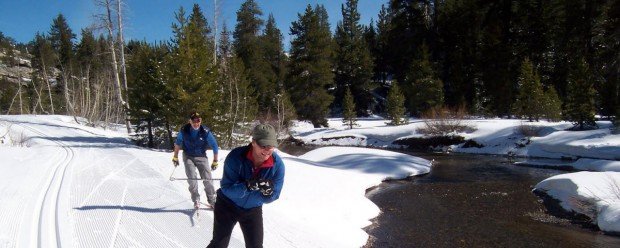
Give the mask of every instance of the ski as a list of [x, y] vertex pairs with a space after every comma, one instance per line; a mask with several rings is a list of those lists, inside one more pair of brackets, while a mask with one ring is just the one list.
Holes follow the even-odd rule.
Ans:
[[192, 215], [193, 226], [197, 228], [201, 227], [200, 226], [199, 224], [200, 220], [200, 213], [199, 208], [194, 208]]
[[213, 211], [213, 206], [207, 203], [199, 202], [199, 205], [204, 207], [202, 207], [194, 208], [192, 214], [193, 227], [199, 228], [200, 227], [201, 213], [200, 215], [201, 210], [206, 210]]

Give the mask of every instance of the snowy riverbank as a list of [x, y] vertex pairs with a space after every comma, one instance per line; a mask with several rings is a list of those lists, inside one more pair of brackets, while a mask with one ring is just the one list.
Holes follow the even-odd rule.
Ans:
[[[598, 122], [599, 129], [584, 131], [567, 131], [573, 124], [565, 122], [525, 122], [521, 120], [491, 119], [487, 120], [464, 120], [463, 123], [474, 128], [473, 132], [455, 134], [476, 142], [480, 147], [465, 147], [463, 143], [442, 148], [444, 151], [465, 153], [484, 154], [557, 159], [553, 160], [536, 159], [520, 164], [537, 167], [592, 171], [566, 174], [550, 178], [538, 184], [535, 190], [545, 191], [551, 197], [561, 202], [565, 211], [579, 213], [593, 210], [596, 214], [588, 213], [593, 219], [593, 223], [603, 230], [609, 232], [620, 232], [620, 186], [620, 160], [620, 134], [611, 133], [611, 122]], [[367, 118], [358, 120], [358, 126], [352, 129], [344, 126], [339, 118], [329, 119], [329, 128], [314, 129], [310, 123], [298, 122], [292, 132], [293, 137], [307, 144], [318, 145], [367, 146], [389, 148], [402, 148], [391, 143], [399, 139], [424, 137], [415, 130], [424, 126], [423, 120], [412, 119], [409, 124], [400, 126], [388, 126], [385, 119], [377, 118]], [[524, 125], [530, 130], [534, 130], [535, 136], [527, 137], [522, 132]], [[587, 207], [570, 204], [576, 198], [589, 200], [580, 202], [588, 205]], [[566, 187], [567, 183], [574, 187]]]

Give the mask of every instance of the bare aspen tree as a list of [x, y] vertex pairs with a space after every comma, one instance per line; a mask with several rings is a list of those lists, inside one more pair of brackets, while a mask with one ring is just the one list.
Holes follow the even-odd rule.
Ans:
[[[70, 71], [66, 70], [60, 60], [58, 59], [59, 64], [61, 68], [62, 77], [61, 77], [63, 81], [63, 95], [65, 99], [65, 105], [67, 110], [70, 115], [75, 117], [75, 110], [70, 96], [69, 89], [69, 83], [68, 78], [72, 78], [71, 77]], [[77, 118], [76, 121], [77, 123]]]
[[218, 36], [217, 38], [218, 31], [217, 18], [219, 14], [219, 10], [218, 1], [216, 0], [214, 0], [214, 40], [214, 48], [213, 52], [214, 60], [214, 64], [217, 64], [217, 58], [218, 40]]
[[280, 133], [285, 127], [284, 123], [285, 121], [285, 116], [284, 95], [281, 91], [276, 97], [277, 123], [277, 138], [279, 138], [280, 134]]
[[54, 115], [55, 113], [54, 108], [54, 104], [52, 94], [51, 85], [49, 81], [49, 76], [48, 76], [46, 67], [45, 60], [46, 59], [42, 58], [42, 67], [44, 80], [46, 84], [48, 92], [48, 96], [50, 101], [51, 114]]
[[125, 93], [126, 105], [127, 109], [129, 109], [129, 104], [127, 76], [126, 67], [124, 47], [125, 43], [124, 42], [123, 30], [122, 13], [122, 0], [117, 0], [117, 22], [118, 28], [117, 32], [120, 52], [120, 58], [121, 66], [120, 64], [123, 85]]
[[85, 116], [89, 116], [89, 113], [94, 109], [92, 109], [90, 104], [91, 102], [91, 91], [90, 72], [90, 65], [86, 68], [85, 83], [86, 81], [85, 90], [85, 97], [86, 95], [85, 105], [86, 111]]
[[[15, 53], [14, 55], [14, 64], [17, 60], [18, 72], [18, 90], [17, 92], [12, 99], [11, 103], [7, 111], [7, 115], [8, 113], [9, 115], [12, 108], [16, 98], [19, 98], [19, 100], [20, 114], [23, 114], [22, 92], [21, 89], [21, 77], [19, 67], [19, 63], [17, 59], [17, 55]], [[15, 46], [13, 44], [13, 50], [15, 50]]]
[[[127, 102], [123, 98], [118, 66], [117, 58], [114, 39], [113, 30], [113, 24], [111, 11], [112, 5], [111, 0], [101, 0], [96, 3], [106, 9], [106, 14], [102, 20], [110, 38], [109, 45], [110, 50], [112, 59], [112, 66], [114, 77], [115, 84], [114, 84], [118, 102], [123, 106], [127, 107]], [[126, 128], [128, 133], [131, 133], [131, 125], [128, 118], [125, 119]], [[109, 120], [110, 114], [109, 110], [106, 110], [106, 120]], [[125, 117], [126, 117], [127, 111], [124, 111]], [[110, 104], [106, 106], [111, 107]]]
[[20, 110], [20, 114], [22, 114], [21, 111], [22, 113], [21, 94], [21, 81], [18, 85], [18, 91], [14, 96], [12, 99], [11, 104], [10, 104], [6, 114], [10, 114], [10, 112], [14, 103], [16, 98], [19, 98]]
[[91, 114], [88, 119], [95, 120], [101, 120], [101, 113], [98, 105], [102, 99], [102, 93], [101, 84], [95, 84], [94, 87], [95, 97], [94, 95], [95, 100], [91, 103], [93, 104]]
[[81, 86], [79, 90], [80, 94], [79, 95], [79, 102], [80, 116], [86, 116], [87, 110], [88, 112], [86, 101], [86, 89], [84, 86], [86, 83], [87, 79], [85, 79], [83, 75], [84, 75], [83, 70], [84, 69], [80, 68], [80, 80], [79, 78], [80, 83], [79, 85]]
[[21, 74], [20, 67], [19, 63], [18, 58], [15, 58], [15, 61], [17, 61], [18, 75], [18, 90], [19, 98], [20, 114], [23, 114], [23, 107], [22, 90], [22, 84], [21, 80], [22, 80]]
[[35, 80], [32, 80], [32, 86], [37, 98], [35, 102], [35, 104], [32, 110], [33, 115], [34, 114], [38, 114], [36, 110], [38, 106], [41, 110], [41, 113], [44, 113], [45, 111], [43, 108], [42, 104], [42, 100], [41, 93], [43, 89], [43, 87], [41, 87], [41, 90], [38, 90], [37, 84]]

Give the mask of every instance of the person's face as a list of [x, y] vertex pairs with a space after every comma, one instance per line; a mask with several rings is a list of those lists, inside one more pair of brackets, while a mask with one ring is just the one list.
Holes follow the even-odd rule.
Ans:
[[274, 150], [274, 146], [262, 146], [258, 144], [254, 139], [252, 142], [253, 149], [252, 149], [255, 160], [256, 159], [260, 162], [266, 161], [272, 154]]
[[201, 118], [193, 118], [195, 119], [191, 119], [190, 122], [193, 128], [196, 129], [200, 127], [201, 123]]

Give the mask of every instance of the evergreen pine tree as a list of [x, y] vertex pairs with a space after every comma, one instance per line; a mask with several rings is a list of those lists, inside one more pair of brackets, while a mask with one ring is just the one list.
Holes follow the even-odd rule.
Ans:
[[583, 130], [596, 127], [595, 118], [595, 92], [587, 63], [582, 59], [576, 63], [576, 64], [571, 71], [568, 84], [566, 105], [565, 118], [573, 123], [578, 130]]
[[351, 130], [355, 124], [356, 125], [357, 118], [355, 109], [356, 103], [355, 105], [354, 99], [350, 90], [347, 88], [345, 92], [344, 98], [343, 101], [343, 120], [342, 120], [345, 125], [349, 126]]
[[549, 121], [560, 121], [562, 117], [562, 102], [559, 97], [556, 90], [551, 86], [549, 89], [544, 92], [544, 99], [542, 102], [543, 116]]
[[97, 73], [94, 72], [100, 71], [103, 66], [102, 61], [98, 57], [99, 50], [97, 46], [97, 42], [91, 29], [83, 29], [81, 33], [81, 41], [77, 44], [76, 53], [76, 57], [77, 65], [80, 71], [85, 77], [92, 76]]
[[166, 61], [166, 65], [168, 81], [167, 85], [172, 93], [172, 100], [170, 103], [168, 116], [172, 123], [179, 124], [183, 124], [187, 118], [187, 114], [191, 111], [197, 111], [201, 113], [206, 124], [212, 126], [217, 125], [214, 112], [213, 107], [217, 101], [216, 86], [217, 71], [213, 63], [212, 46], [212, 41], [209, 36], [210, 32], [207, 22], [198, 5], [194, 4], [192, 11], [189, 17], [185, 17], [185, 12], [182, 6], [176, 14], [178, 24], [173, 24], [173, 30], [175, 37], [172, 43], [172, 51]]
[[515, 115], [527, 117], [530, 122], [536, 120], [537, 122], [544, 111], [544, 95], [543, 88], [538, 75], [534, 70], [533, 66], [530, 60], [526, 57], [521, 66], [521, 72], [518, 81], [520, 87], [514, 107]]
[[263, 20], [259, 19], [262, 13], [257, 3], [253, 0], [246, 0], [240, 7], [240, 8], [237, 12], [237, 23], [233, 35], [234, 40], [233, 47], [235, 52], [243, 61], [244, 65], [249, 65], [259, 57], [258, 51], [260, 53], [258, 37], [263, 25]]
[[154, 141], [155, 127], [160, 127], [164, 125], [164, 120], [166, 104], [172, 100], [172, 94], [164, 83], [161, 73], [160, 64], [162, 64], [167, 52], [167, 48], [162, 45], [154, 45], [152, 46], [145, 42], [135, 42], [128, 45], [131, 47], [131, 58], [128, 65], [129, 97], [130, 105], [134, 106], [131, 110], [130, 116], [137, 120], [133, 122], [135, 126], [136, 133], [143, 133], [145, 130], [147, 134], [146, 140], [147, 146], [152, 148], [156, 147]]
[[327, 89], [333, 81], [332, 62], [332, 42], [327, 13], [322, 5], [317, 5], [314, 10], [309, 4], [304, 13], [298, 15], [298, 20], [293, 22], [290, 32], [292, 37], [291, 44], [291, 48], [289, 74], [286, 86], [300, 119], [311, 121], [315, 127], [327, 126], [327, 120], [328, 108], [333, 100], [333, 96], [328, 93]]
[[50, 40], [59, 60], [56, 64], [61, 72], [57, 82], [61, 82], [62, 86], [64, 105], [64, 112], [74, 116], [74, 109], [70, 99], [70, 94], [69, 92], [70, 84], [73, 79], [72, 75], [73, 51], [73, 39], [75, 39], [75, 35], [70, 28], [66, 20], [62, 14], [59, 14], [53, 21], [50, 31]]
[[405, 83], [406, 83], [405, 91], [408, 98], [407, 97], [409, 109], [412, 115], [420, 115], [424, 112], [434, 107], [442, 106], [444, 104], [443, 85], [442, 81], [437, 77], [430, 63], [428, 50], [424, 44], [420, 50], [420, 58], [414, 61], [407, 75]]
[[416, 56], [418, 50], [424, 43], [431, 44], [431, 22], [434, 18], [432, 15], [431, 7], [432, 3], [428, 0], [392, 0], [389, 5], [390, 25], [388, 33], [388, 42], [389, 56], [388, 54], [389, 63], [396, 79], [402, 82], [409, 72], [412, 63]]
[[76, 36], [72, 31], [67, 22], [63, 14], [59, 14], [53, 21], [50, 31], [50, 37], [52, 44], [52, 46], [58, 55], [59, 60], [61, 66], [66, 68], [70, 67], [73, 57], [74, 57], [73, 53], [73, 40]]
[[371, 83], [373, 63], [368, 46], [364, 38], [363, 28], [359, 23], [360, 15], [357, 9], [358, 0], [347, 0], [346, 5], [341, 5], [343, 21], [338, 23], [334, 40], [337, 44], [336, 55], [335, 83], [336, 87], [335, 95], [336, 99], [335, 105], [343, 105], [342, 100], [346, 90], [351, 90], [356, 103], [356, 112], [360, 115], [367, 115], [372, 98], [371, 93], [372, 87]]
[[517, 77], [520, 60], [514, 56], [514, 44], [515, 36], [511, 28], [514, 16], [512, 13], [514, 1], [505, 0], [489, 2], [486, 7], [483, 14], [485, 19], [481, 28], [481, 44], [479, 49], [482, 54], [478, 67], [480, 71], [484, 95], [489, 101], [489, 109], [494, 114], [500, 116], [507, 116], [511, 114], [511, 106], [516, 96], [517, 90], [517, 83], [514, 79]]
[[481, 9], [477, 0], [447, 0], [442, 3], [437, 3], [438, 10], [436, 27], [438, 31], [439, 40], [436, 46], [440, 52], [441, 59], [439, 68], [440, 78], [444, 81], [445, 95], [445, 103], [449, 106], [468, 106], [471, 112], [480, 114], [484, 105], [482, 93], [482, 89], [478, 85], [480, 84], [478, 63], [480, 55], [478, 48], [480, 40], [482, 18]]
[[592, 38], [596, 52], [593, 56], [596, 63], [594, 67], [599, 68], [598, 70], [601, 76], [601, 82], [597, 89], [600, 94], [600, 114], [603, 116], [611, 116], [615, 115], [617, 120], [619, 116], [617, 111], [620, 111], [620, 18], [620, 1], [607, 1], [603, 8], [603, 12], [597, 20], [594, 37]]
[[[374, 73], [374, 68], [376, 56], [377, 52], [378, 52], [377, 47], [377, 32], [375, 26], [374, 21], [371, 17], [369, 24], [363, 28], [363, 36], [368, 48], [371, 58], [373, 62], [373, 73]], [[373, 74], [373, 81], [377, 79], [374, 74]]]
[[262, 44], [264, 48], [264, 59], [270, 66], [271, 71], [273, 72], [269, 74], [275, 76], [275, 78], [270, 78], [271, 85], [275, 85], [277, 92], [280, 92], [283, 87], [284, 79], [286, 71], [286, 56], [284, 53], [283, 41], [283, 37], [281, 31], [276, 27], [275, 19], [271, 13], [268, 18], [263, 36], [262, 35], [263, 40]]
[[387, 115], [390, 121], [390, 125], [401, 125], [406, 123], [405, 112], [405, 97], [402, 92], [398, 83], [397, 82], [393, 82], [387, 96]]
[[389, 66], [389, 36], [388, 36], [390, 29], [390, 18], [389, 11], [383, 4], [378, 16], [377, 27], [376, 47], [373, 54], [374, 60], [374, 73], [377, 80], [381, 82], [382, 86], [386, 86], [391, 70]]
[[257, 95], [258, 104], [262, 112], [267, 112], [272, 111], [275, 107], [275, 102], [277, 75], [272, 69], [269, 61], [266, 60], [266, 51], [263, 45], [264, 40], [259, 33], [263, 26], [264, 22], [260, 17], [262, 13], [257, 3], [253, 0], [246, 0], [237, 12], [237, 23], [233, 33], [234, 41], [233, 46], [235, 53], [242, 61], [249, 77], [251, 84], [254, 88]]

